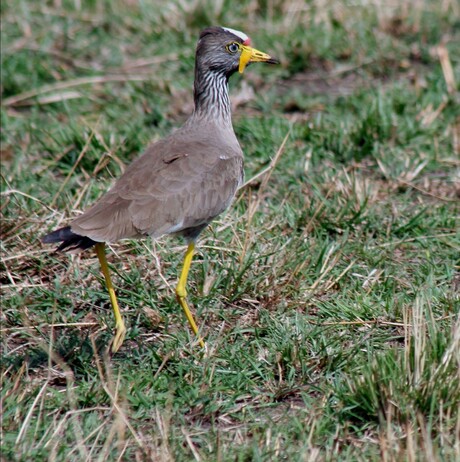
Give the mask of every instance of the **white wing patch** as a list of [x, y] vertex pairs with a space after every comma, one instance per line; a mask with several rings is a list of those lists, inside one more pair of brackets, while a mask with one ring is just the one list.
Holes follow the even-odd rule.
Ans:
[[244, 42], [245, 42], [249, 43], [250, 41], [249, 37], [244, 33], [242, 32], [231, 28], [223, 27], [223, 29], [233, 34], [238, 37]]

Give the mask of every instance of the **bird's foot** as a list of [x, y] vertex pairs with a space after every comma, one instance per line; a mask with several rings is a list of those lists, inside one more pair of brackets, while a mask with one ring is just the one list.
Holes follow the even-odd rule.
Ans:
[[123, 343], [125, 337], [126, 331], [125, 323], [121, 322], [116, 324], [116, 333], [112, 341], [111, 349], [112, 353], [116, 353], [119, 349]]
[[205, 348], [205, 343], [199, 332], [197, 325], [190, 310], [185, 297], [186, 292], [184, 288], [176, 290], [177, 299], [184, 312], [185, 315], [194, 333], [198, 338], [199, 345], [203, 348]]

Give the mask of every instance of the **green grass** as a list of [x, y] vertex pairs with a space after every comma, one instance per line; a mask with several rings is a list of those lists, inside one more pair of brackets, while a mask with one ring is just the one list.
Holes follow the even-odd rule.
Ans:
[[[447, 461], [460, 459], [460, 366], [459, 103], [458, 89], [452, 87], [445, 65], [450, 63], [457, 83], [460, 79], [460, 12], [455, 1], [378, 2], [339, 2], [335, 0], [300, 2], [165, 2], [84, 1], [40, 2], [12, 0], [2, 3], [2, 128], [1, 132], [2, 292], [2, 460], [124, 460], [187, 461], [370, 460]], [[189, 298], [206, 338], [208, 353], [201, 352], [175, 300], [173, 291], [185, 248], [179, 240], [125, 241], [110, 247], [109, 260], [128, 329], [126, 343], [111, 359], [105, 353], [113, 332], [112, 313], [93, 252], [75, 256], [56, 254], [39, 240], [44, 233], [68, 222], [97, 199], [128, 164], [152, 141], [161, 138], [183, 122], [191, 109], [194, 47], [200, 29], [211, 24], [221, 24], [247, 31], [256, 47], [281, 58], [282, 66], [254, 66], [230, 82], [234, 101], [248, 94], [243, 84], [255, 92], [234, 109], [234, 127], [245, 153], [247, 181], [230, 210], [203, 233], [189, 279]], [[442, 67], [438, 47], [443, 43], [448, 55]]]

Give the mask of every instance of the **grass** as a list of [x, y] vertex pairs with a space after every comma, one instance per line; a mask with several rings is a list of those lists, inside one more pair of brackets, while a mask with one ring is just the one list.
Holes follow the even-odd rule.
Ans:
[[[459, 180], [460, 114], [458, 110], [459, 52], [459, 10], [455, 1], [343, 2], [332, 0], [272, 2], [174, 2], [71, 1], [39, 3], [25, 0], [9, 0], [2, 5], [2, 263], [2, 460], [175, 460], [179, 461], [372, 460], [446, 461], [460, 459]], [[181, 124], [192, 107], [193, 49], [200, 29], [210, 24], [222, 24], [248, 32], [256, 47], [281, 58], [281, 67], [255, 66], [231, 81], [235, 130], [245, 153], [247, 183], [226, 215], [219, 218], [203, 233], [190, 276], [189, 297], [206, 337], [208, 354], [199, 350], [172, 293], [185, 248], [179, 240], [124, 241], [110, 247], [109, 260], [128, 329], [126, 344], [113, 358], [106, 355], [114, 321], [93, 252], [72, 256], [53, 253], [38, 240], [47, 231], [64, 224], [99, 197], [132, 159], [149, 144]]]

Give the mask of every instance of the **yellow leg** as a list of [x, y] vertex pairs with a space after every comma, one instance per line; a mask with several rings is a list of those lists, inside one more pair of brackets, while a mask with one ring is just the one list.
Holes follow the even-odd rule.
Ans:
[[120, 312], [114, 288], [111, 279], [105, 253], [105, 243], [97, 243], [95, 246], [96, 251], [101, 267], [102, 272], [104, 276], [115, 318], [116, 326], [116, 333], [112, 343], [112, 352], [116, 353], [121, 346], [125, 337], [126, 329], [123, 319]]
[[189, 271], [194, 252], [195, 246], [193, 242], [188, 246], [185, 256], [183, 266], [177, 287], [176, 288], [176, 294], [178, 301], [182, 308], [193, 331], [198, 338], [200, 346], [204, 348], [205, 344], [202, 338], [199, 334], [198, 328], [196, 323], [186, 301], [187, 292], [186, 291], [186, 285]]

